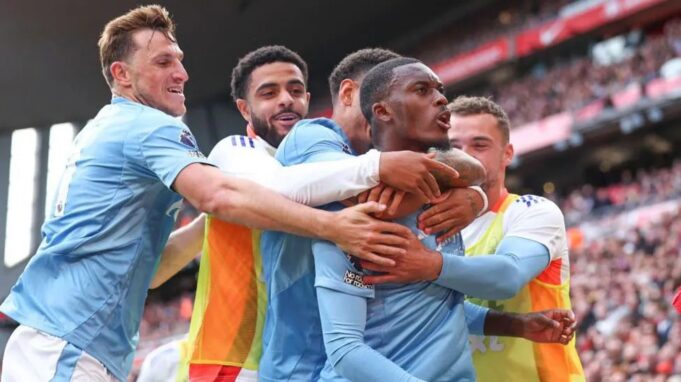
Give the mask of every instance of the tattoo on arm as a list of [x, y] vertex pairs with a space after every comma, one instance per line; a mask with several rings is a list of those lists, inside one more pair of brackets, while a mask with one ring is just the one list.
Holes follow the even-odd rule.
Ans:
[[462, 151], [458, 149], [451, 149], [447, 151], [437, 151], [436, 160], [448, 165], [459, 172], [459, 178], [453, 179], [442, 176], [438, 174], [434, 174], [442, 191], [450, 188], [459, 187], [464, 187], [476, 185], [480, 185], [485, 180], [485, 170], [481, 163], [476, 159]]

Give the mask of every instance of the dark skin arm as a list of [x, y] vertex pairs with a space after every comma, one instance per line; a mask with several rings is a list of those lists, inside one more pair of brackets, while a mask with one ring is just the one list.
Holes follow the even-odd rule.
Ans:
[[534, 342], [543, 343], [559, 343], [566, 345], [571, 341], [575, 334], [576, 322], [573, 311], [562, 309], [550, 309], [544, 311], [522, 314], [518, 313], [502, 312], [491, 310], [488, 312], [485, 320], [484, 333], [489, 336], [503, 336], [524, 338]]
[[453, 148], [446, 151], [442, 151], [433, 149], [428, 150], [431, 153], [435, 153], [435, 160], [456, 169], [459, 174], [459, 178], [454, 178], [440, 173], [436, 170], [432, 171], [437, 181], [441, 191], [459, 187], [465, 187], [479, 185], [484, 182], [486, 175], [484, 167], [478, 160], [459, 149]]

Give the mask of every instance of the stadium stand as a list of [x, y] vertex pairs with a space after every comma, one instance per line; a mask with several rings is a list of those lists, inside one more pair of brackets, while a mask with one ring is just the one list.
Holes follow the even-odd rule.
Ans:
[[635, 102], [635, 97], [640, 97], [643, 87], [662, 76], [660, 70], [664, 65], [681, 54], [681, 20], [675, 18], [664, 25], [663, 33], [647, 35], [641, 38], [639, 33], [630, 33], [627, 40], [622, 36], [628, 46], [622, 46], [618, 55], [619, 61], [600, 63], [594, 58], [587, 56], [563, 60], [553, 67], [540, 62], [534, 66], [531, 74], [509, 84], [481, 92], [486, 95], [490, 95], [502, 105], [515, 125], [519, 126], [532, 122], [566, 111], [575, 113], [581, 116], [598, 106], [602, 108], [607, 105], [619, 106], [623, 103]]
[[[661, 214], [653, 214], [652, 219], [645, 224], [637, 224], [622, 220], [594, 237], [571, 247], [573, 308], [580, 324], [577, 346], [588, 381], [678, 381], [681, 374], [681, 323], [668, 304], [681, 280], [681, 264], [678, 260], [678, 250], [681, 243], [681, 225], [677, 202], [672, 212]], [[595, 230], [593, 225], [588, 229]]]

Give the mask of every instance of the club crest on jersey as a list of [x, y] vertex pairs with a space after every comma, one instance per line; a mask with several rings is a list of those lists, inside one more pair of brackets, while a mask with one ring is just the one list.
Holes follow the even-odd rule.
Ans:
[[368, 285], [363, 282], [363, 275], [359, 273], [353, 272], [347, 269], [344, 276], [344, 283], [351, 285], [358, 288], [369, 289], [373, 289], [373, 285]]
[[186, 129], [183, 129], [180, 134], [179, 139], [180, 142], [185, 145], [193, 149], [198, 149], [198, 146], [196, 142], [194, 137], [190, 131]]

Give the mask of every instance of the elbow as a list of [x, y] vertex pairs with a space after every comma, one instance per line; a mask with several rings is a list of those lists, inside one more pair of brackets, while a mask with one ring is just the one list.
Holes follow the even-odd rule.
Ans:
[[222, 217], [229, 216], [231, 210], [232, 211], [238, 207], [234, 193], [229, 190], [217, 190], [213, 192], [207, 192], [196, 201], [195, 207], [199, 210], [208, 214], [214, 215]]
[[362, 346], [363, 344], [362, 340], [354, 337], [347, 337], [338, 337], [325, 342], [326, 353], [330, 363], [336, 371], [341, 371], [344, 365], [343, 360], [351, 353]]

